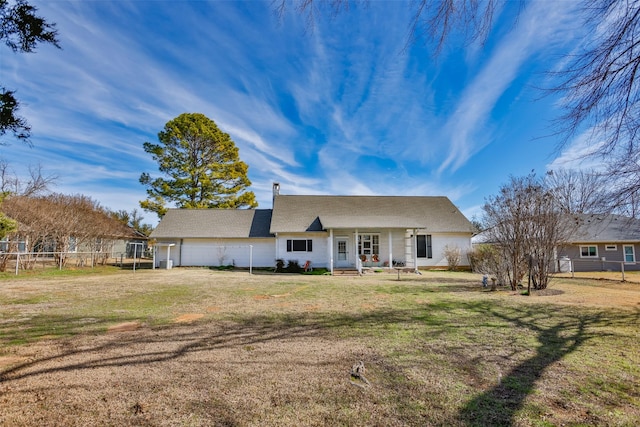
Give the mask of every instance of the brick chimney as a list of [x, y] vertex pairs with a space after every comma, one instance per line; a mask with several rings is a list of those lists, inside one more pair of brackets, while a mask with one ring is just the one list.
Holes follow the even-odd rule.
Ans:
[[273, 191], [273, 202], [275, 202], [275, 198], [279, 195], [280, 191], [280, 185], [278, 182], [274, 182], [273, 185], [272, 189]]

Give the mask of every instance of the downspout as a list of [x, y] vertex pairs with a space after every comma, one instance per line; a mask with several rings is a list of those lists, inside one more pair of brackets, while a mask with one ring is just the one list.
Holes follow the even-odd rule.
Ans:
[[[274, 241], [275, 247], [275, 257], [274, 262], [276, 262], [275, 260], [279, 259], [279, 254], [278, 237], [278, 233], [274, 233], [275, 239], [275, 243]], [[275, 264], [274, 265], [275, 267]]]
[[180, 239], [180, 246], [178, 256], [178, 265], [181, 266], [182, 266], [182, 252], [183, 240], [185, 239]]

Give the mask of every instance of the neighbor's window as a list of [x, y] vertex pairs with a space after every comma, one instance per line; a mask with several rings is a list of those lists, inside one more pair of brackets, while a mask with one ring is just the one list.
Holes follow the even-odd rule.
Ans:
[[432, 258], [432, 235], [417, 235], [417, 258]]
[[632, 245], [625, 245], [623, 246], [624, 252], [624, 261], [627, 262], [635, 262], [635, 253], [634, 246]]
[[597, 257], [598, 255], [597, 250], [597, 246], [580, 246], [581, 257]]
[[616, 251], [617, 249], [617, 245], [605, 245], [605, 250], [608, 251]]
[[287, 239], [287, 252], [312, 252], [312, 239]]

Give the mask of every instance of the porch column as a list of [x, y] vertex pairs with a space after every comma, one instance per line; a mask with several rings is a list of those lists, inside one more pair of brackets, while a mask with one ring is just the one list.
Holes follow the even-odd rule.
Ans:
[[417, 259], [417, 229], [413, 229], [412, 250], [412, 255], [414, 263], [415, 272], [419, 271], [418, 270]]
[[392, 230], [390, 230], [389, 229], [388, 234], [389, 255], [388, 267], [391, 268], [393, 267], [393, 258], [392, 241], [393, 243], [392, 236]]
[[359, 255], [358, 248], [358, 230], [356, 227], [355, 231], [354, 252], [356, 260], [355, 259], [356, 265], [357, 266], [360, 253]]
[[329, 269], [331, 274], [333, 275], [334, 271], [334, 262], [333, 233], [333, 229], [329, 229], [329, 240], [328, 244], [329, 248]]

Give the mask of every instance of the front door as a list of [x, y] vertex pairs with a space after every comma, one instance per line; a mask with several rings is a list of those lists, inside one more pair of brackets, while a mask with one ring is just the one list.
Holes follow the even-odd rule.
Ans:
[[335, 262], [335, 267], [345, 267], [349, 266], [348, 255], [348, 238], [341, 238], [339, 237], [335, 239], [335, 251], [336, 255]]

